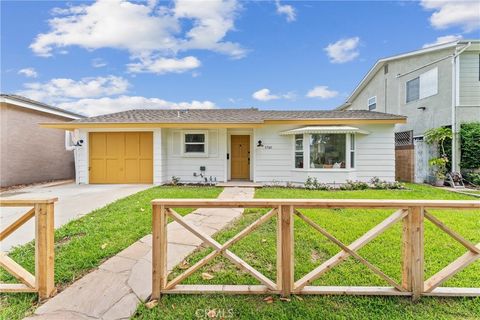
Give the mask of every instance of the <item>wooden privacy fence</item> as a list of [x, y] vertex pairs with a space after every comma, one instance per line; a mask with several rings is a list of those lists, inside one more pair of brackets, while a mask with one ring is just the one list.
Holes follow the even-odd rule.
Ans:
[[[480, 243], [475, 245], [456, 232], [445, 225], [427, 210], [432, 209], [480, 209], [480, 201], [402, 200], [350, 200], [258, 199], [239, 201], [212, 199], [203, 200], [195, 199], [152, 200], [153, 209], [152, 292], [151, 299], [158, 299], [161, 294], [212, 293], [253, 294], [276, 293], [285, 297], [291, 294], [335, 294], [412, 296], [415, 301], [421, 296], [480, 296], [480, 287], [468, 288], [440, 287], [441, 284], [476, 260], [480, 258]], [[297, 210], [307, 208], [346, 208], [397, 209], [395, 212], [350, 244], [345, 244], [323, 228]], [[272, 209], [222, 245], [184, 219], [171, 208], [266, 208]], [[232, 246], [274, 216], [277, 216], [277, 274], [275, 280], [271, 280], [228, 249]], [[167, 274], [167, 217], [170, 217], [213, 248], [213, 251], [172, 280], [168, 281]], [[295, 215], [340, 248], [338, 253], [299, 279], [294, 279], [294, 219]], [[358, 251], [397, 222], [403, 223], [402, 256], [402, 277], [400, 284], [360, 255]], [[465, 247], [467, 252], [428, 279], [424, 279], [424, 222], [426, 218], [437, 227]], [[180, 283], [218, 255], [223, 256], [259, 281], [262, 285], [181, 285]], [[311, 286], [310, 284], [328, 271], [345, 261], [349, 257], [353, 257], [385, 281], [390, 286]]]
[[55, 293], [54, 278], [54, 203], [58, 198], [51, 199], [37, 200], [28, 200], [0, 199], [0, 207], [29, 207], [29, 210], [15, 221], [1, 231], [0, 236], [0, 242], [6, 238], [16, 230], [32, 218], [35, 217], [35, 276], [30, 273], [8, 256], [6, 252], [0, 251], [0, 267], [2, 267], [10, 274], [22, 283], [0, 283], [0, 292], [38, 292], [40, 300], [51, 296]]

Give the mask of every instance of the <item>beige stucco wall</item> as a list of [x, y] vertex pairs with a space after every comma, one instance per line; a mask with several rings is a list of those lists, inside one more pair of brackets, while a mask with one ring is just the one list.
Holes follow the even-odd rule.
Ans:
[[40, 182], [49, 180], [68, 179], [74, 178], [74, 164], [73, 151], [65, 151], [65, 134], [63, 130], [41, 128], [38, 123], [45, 122], [58, 122], [72, 120], [65, 118], [4, 103], [0, 103], [0, 186], [4, 187], [13, 185]]

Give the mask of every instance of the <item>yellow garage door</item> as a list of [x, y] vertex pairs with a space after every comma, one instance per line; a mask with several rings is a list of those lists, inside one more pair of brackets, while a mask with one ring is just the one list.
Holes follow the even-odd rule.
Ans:
[[89, 178], [90, 183], [153, 183], [153, 136], [151, 132], [92, 132], [89, 136]]

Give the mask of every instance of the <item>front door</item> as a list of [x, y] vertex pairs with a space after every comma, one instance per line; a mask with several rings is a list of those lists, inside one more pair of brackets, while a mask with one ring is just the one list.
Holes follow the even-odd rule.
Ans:
[[250, 179], [250, 135], [231, 135], [231, 179]]

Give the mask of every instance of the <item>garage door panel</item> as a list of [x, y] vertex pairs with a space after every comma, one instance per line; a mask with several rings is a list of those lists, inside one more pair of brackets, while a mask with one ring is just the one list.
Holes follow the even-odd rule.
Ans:
[[140, 141], [140, 135], [137, 133], [126, 133], [125, 136], [125, 157], [128, 158], [138, 158], [139, 154], [140, 144], [139, 139]]
[[106, 172], [105, 183], [114, 183], [121, 182], [122, 178], [123, 172], [122, 168], [118, 159], [106, 159]]
[[92, 135], [90, 139], [90, 156], [95, 158], [96, 157], [104, 157], [106, 152], [106, 135], [102, 133], [97, 133], [99, 134]]
[[139, 163], [137, 159], [133, 159], [131, 160], [126, 159], [125, 162], [125, 178], [127, 182], [138, 182], [140, 181], [139, 176], [140, 176]]
[[153, 135], [149, 133], [143, 133], [141, 134], [140, 145], [140, 157], [148, 159], [152, 159], [153, 155], [153, 147], [152, 149], [153, 143]]
[[143, 159], [141, 160], [140, 161], [140, 181], [143, 183], [153, 183], [153, 161], [151, 160]]
[[124, 146], [124, 135], [121, 133], [107, 133], [106, 136], [106, 156], [110, 158], [120, 158], [123, 152]]
[[102, 159], [91, 159], [90, 166], [91, 170], [90, 171], [90, 182], [93, 183], [97, 183], [102, 181], [106, 179], [106, 174], [105, 161]]
[[153, 134], [150, 132], [109, 132], [105, 133], [90, 133], [90, 183], [153, 183]]

